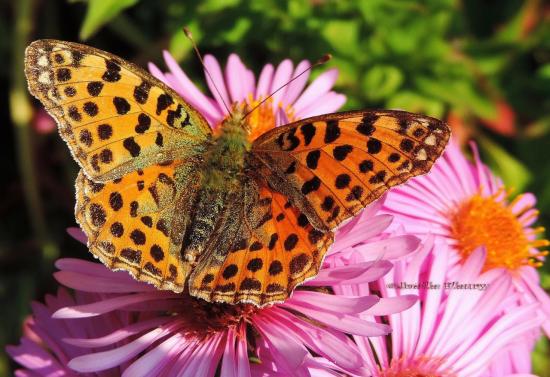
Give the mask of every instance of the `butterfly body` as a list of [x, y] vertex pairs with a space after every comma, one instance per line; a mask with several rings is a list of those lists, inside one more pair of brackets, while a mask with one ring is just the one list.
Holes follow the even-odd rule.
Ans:
[[428, 171], [443, 150], [449, 138], [449, 128], [439, 120], [406, 112], [381, 110], [344, 112], [309, 118], [275, 128], [252, 140], [253, 128], [238, 106], [226, 120], [213, 131], [201, 115], [169, 87], [139, 68], [109, 53], [79, 44], [53, 40], [38, 40], [29, 45], [26, 53], [25, 70], [31, 93], [35, 95], [58, 122], [60, 133], [81, 168], [76, 184], [76, 219], [87, 236], [90, 251], [111, 269], [128, 271], [137, 279], [174, 292], [188, 291], [191, 295], [210, 301], [230, 303], [250, 303], [260, 306], [285, 300], [296, 286], [317, 274], [339, 224], [353, 216], [391, 187]]

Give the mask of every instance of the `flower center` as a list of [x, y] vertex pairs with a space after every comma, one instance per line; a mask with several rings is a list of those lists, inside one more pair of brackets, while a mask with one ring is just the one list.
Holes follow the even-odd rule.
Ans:
[[403, 358], [392, 360], [390, 367], [380, 370], [377, 377], [455, 377], [455, 374], [441, 367], [443, 360], [442, 358], [430, 358], [421, 356], [413, 360], [408, 360]]
[[[451, 216], [451, 235], [457, 242], [457, 247], [464, 260], [478, 247], [485, 246], [487, 253], [485, 270], [497, 267], [504, 267], [511, 270], [515, 270], [520, 267], [526, 265], [537, 267], [543, 265], [538, 258], [546, 255], [547, 251], [532, 254], [532, 248], [549, 245], [547, 240], [530, 240], [519, 218], [523, 214], [533, 207], [529, 206], [514, 214], [511, 209], [521, 199], [520, 195], [508, 205], [506, 199], [501, 199], [504, 192], [500, 191], [488, 197], [484, 197], [478, 194], [473, 196], [459, 205], [457, 210]], [[539, 233], [544, 230], [540, 227], [532, 232]]]
[[[249, 140], [252, 141], [264, 133], [276, 127], [276, 119], [275, 112], [280, 109], [274, 109], [273, 99], [269, 98], [248, 116], [248, 120], [250, 127]], [[260, 104], [264, 98], [253, 99], [250, 94], [246, 102], [249, 109], [252, 109]], [[290, 121], [294, 120], [294, 111], [290, 106], [282, 110], [284, 110], [289, 120]], [[281, 107], [280, 103], [278, 106]]]
[[253, 305], [245, 304], [232, 305], [219, 303], [210, 303], [200, 299], [189, 297], [188, 302], [188, 310], [180, 310], [177, 315], [184, 318], [189, 326], [186, 330], [191, 333], [195, 333], [197, 336], [202, 337], [216, 332], [225, 331], [229, 328], [238, 326], [243, 321], [245, 321], [256, 313], [259, 309]]

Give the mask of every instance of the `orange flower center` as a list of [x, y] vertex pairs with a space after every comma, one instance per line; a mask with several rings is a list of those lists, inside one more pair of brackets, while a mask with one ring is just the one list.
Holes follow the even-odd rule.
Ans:
[[[248, 116], [248, 120], [250, 127], [249, 140], [252, 141], [264, 133], [276, 127], [276, 118], [273, 103], [273, 99], [269, 98]], [[264, 98], [253, 99], [250, 94], [246, 104], [249, 109], [253, 109], [261, 103]], [[285, 111], [290, 122], [294, 120], [294, 111], [292, 107], [288, 106]], [[282, 104], [278, 103], [278, 107], [282, 107]]]
[[[518, 218], [532, 207], [523, 208], [515, 215], [511, 209], [521, 199], [521, 195], [509, 204], [505, 200], [497, 200], [502, 194], [502, 190], [490, 196], [484, 197], [479, 194], [473, 196], [459, 205], [457, 210], [451, 216], [451, 235], [457, 242], [457, 247], [464, 260], [478, 247], [485, 246], [487, 254], [485, 270], [497, 267], [504, 267], [511, 270], [515, 270], [524, 265], [538, 267], [543, 264], [538, 258], [547, 255], [546, 251], [532, 254], [532, 248], [549, 245], [548, 240], [529, 240], [522, 224]], [[540, 234], [545, 229], [539, 228], [533, 231]]]

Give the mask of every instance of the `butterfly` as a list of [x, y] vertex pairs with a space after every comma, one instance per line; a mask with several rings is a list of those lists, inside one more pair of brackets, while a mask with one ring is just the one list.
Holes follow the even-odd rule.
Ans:
[[38, 40], [28, 46], [25, 58], [25, 71], [30, 91], [57, 121], [60, 133], [81, 169], [76, 181], [76, 219], [87, 236], [89, 250], [110, 269], [128, 271], [135, 279], [149, 283], [160, 289], [182, 292], [187, 289], [191, 295], [211, 302], [248, 303], [258, 306], [284, 301], [296, 286], [317, 274], [339, 224], [352, 217], [390, 188], [428, 171], [444, 149], [451, 134], [447, 125], [439, 120], [402, 111], [371, 110], [334, 113], [301, 120], [272, 129], [253, 140], [249, 140], [249, 125], [242, 109], [235, 107], [215, 134], [203, 116], [166, 85], [138, 67], [114, 55], [85, 45], [55, 40]]

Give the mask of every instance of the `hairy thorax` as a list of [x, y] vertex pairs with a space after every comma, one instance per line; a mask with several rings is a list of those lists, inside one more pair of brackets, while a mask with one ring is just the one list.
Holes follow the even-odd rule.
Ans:
[[246, 121], [242, 119], [242, 115], [238, 112], [223, 122], [218, 133], [209, 147], [206, 154], [202, 172], [202, 180], [201, 184], [203, 188], [218, 190], [239, 183], [239, 177], [243, 174], [245, 159], [245, 154], [250, 148], [250, 142], [248, 139], [248, 133]]

